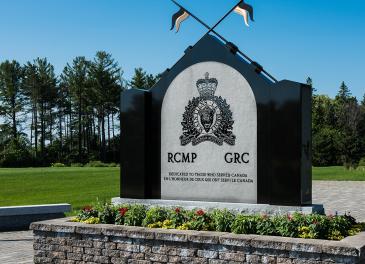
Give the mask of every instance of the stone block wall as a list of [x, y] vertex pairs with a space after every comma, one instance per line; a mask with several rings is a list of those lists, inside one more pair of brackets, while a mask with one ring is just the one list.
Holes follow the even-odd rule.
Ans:
[[227, 233], [171, 230], [109, 225], [90, 225], [69, 222], [65, 219], [60, 219], [34, 223], [30, 226], [34, 233], [34, 263], [61, 263], [66, 264], [85, 263], [118, 263], [139, 264], [162, 263], [189, 263], [222, 264], [254, 263], [291, 264], [307, 263], [311, 264], [348, 263], [365, 263], [365, 232], [352, 237], [348, 237], [341, 241], [309, 240], [302, 239], [251, 235], [238, 235]]

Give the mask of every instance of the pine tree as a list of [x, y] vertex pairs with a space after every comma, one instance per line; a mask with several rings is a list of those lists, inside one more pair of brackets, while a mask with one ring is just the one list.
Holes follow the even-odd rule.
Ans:
[[107, 53], [104, 51], [99, 51], [90, 65], [89, 72], [91, 83], [93, 90], [94, 103], [97, 116], [98, 120], [98, 130], [100, 149], [100, 156], [102, 161], [106, 162], [106, 151], [105, 118], [108, 118], [110, 113], [110, 105], [113, 105], [113, 102], [111, 102], [111, 98], [114, 97], [119, 98], [121, 83], [120, 85], [121, 75], [121, 70], [117, 62], [113, 59], [111, 54]]
[[146, 86], [147, 84], [147, 73], [140, 67], [135, 69], [134, 75], [131, 80], [129, 86], [132, 88], [143, 89], [147, 89], [150, 88]]
[[306, 80], [306, 84], [312, 88], [312, 92], [313, 94], [317, 92], [317, 91], [313, 86], [313, 81], [311, 77], [308, 77]]
[[343, 103], [347, 101], [347, 100], [351, 98], [351, 93], [348, 87], [345, 83], [346, 82], [342, 82], [338, 92], [336, 96], [336, 100], [337, 100]]
[[1, 101], [0, 112], [5, 120], [6, 124], [11, 128], [11, 135], [13, 140], [16, 140], [18, 136], [18, 127], [20, 120], [19, 114], [23, 112], [25, 104], [24, 92], [22, 86], [23, 69], [18, 62], [14, 61], [10, 62], [8, 60], [0, 64], [0, 103]]
[[73, 61], [71, 66], [68, 62], [62, 73], [61, 78], [63, 84], [69, 88], [72, 102], [74, 109], [77, 114], [78, 140], [78, 162], [83, 162], [83, 150], [82, 152], [83, 144], [83, 124], [86, 125], [85, 121], [86, 109], [88, 105], [90, 93], [90, 83], [88, 73], [88, 68], [91, 63], [84, 58], [86, 57], [76, 57]]

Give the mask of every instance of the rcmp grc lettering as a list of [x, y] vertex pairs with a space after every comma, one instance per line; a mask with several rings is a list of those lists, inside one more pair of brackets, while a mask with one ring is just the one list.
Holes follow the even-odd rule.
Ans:
[[225, 154], [224, 158], [226, 163], [235, 163], [242, 164], [240, 163], [248, 164], [249, 162], [249, 158], [248, 160], [249, 155], [250, 154], [246, 152], [244, 153], [231, 153], [229, 152]]
[[173, 153], [169, 152], [168, 155], [168, 162], [171, 163], [194, 163], [195, 159], [197, 158], [197, 154], [195, 153], [185, 153], [179, 152]]

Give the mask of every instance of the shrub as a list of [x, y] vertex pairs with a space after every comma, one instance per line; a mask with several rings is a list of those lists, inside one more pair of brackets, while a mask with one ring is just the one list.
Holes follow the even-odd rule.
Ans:
[[231, 230], [231, 225], [235, 217], [235, 215], [231, 212], [226, 209], [222, 210], [213, 210], [211, 214], [211, 217], [213, 222], [214, 230], [220, 232], [230, 232]]
[[85, 166], [81, 163], [72, 163], [71, 162], [70, 167], [82, 167]]
[[117, 213], [117, 209], [112, 205], [107, 203], [100, 209], [99, 214], [100, 222], [106, 224], [114, 224], [116, 219]]
[[51, 167], [66, 167], [66, 165], [62, 163], [58, 162], [57, 163], [53, 163], [52, 162]]
[[365, 167], [365, 157], [363, 157], [359, 162], [358, 166]]
[[167, 219], [171, 221], [171, 225], [175, 228], [178, 228], [182, 226], [188, 219], [186, 210], [182, 209], [183, 208], [176, 207], [176, 208], [168, 210], [168, 215]]
[[164, 209], [160, 207], [152, 207], [146, 212], [146, 216], [143, 221], [142, 225], [146, 227], [156, 223], [165, 221], [167, 217], [167, 211]]
[[114, 162], [107, 164], [108, 167], [119, 167], [119, 164], [118, 164]]
[[193, 230], [204, 231], [214, 230], [212, 221], [210, 216], [208, 213], [201, 209], [199, 209], [195, 211], [191, 211], [187, 213], [189, 229]]
[[257, 229], [257, 225], [259, 218], [258, 216], [257, 216], [238, 214], [235, 218], [232, 224], [231, 228], [233, 233], [238, 234], [256, 234]]
[[146, 216], [146, 207], [143, 205], [137, 204], [133, 204], [135, 205], [130, 205], [127, 211], [125, 212], [124, 217], [124, 225], [131, 226], [141, 226], [143, 221]]
[[266, 215], [262, 215], [261, 217], [260, 215], [260, 219], [258, 219], [256, 227], [257, 233], [257, 234], [264, 235], [275, 235], [277, 234], [275, 226], [272, 220]]
[[298, 235], [298, 228], [299, 226], [297, 220], [296, 222], [292, 215], [287, 215], [273, 216], [272, 220], [275, 227], [275, 231], [278, 235], [286, 237], [297, 237]]
[[86, 165], [85, 163], [85, 167], [108, 167], [108, 164], [106, 164], [100, 161], [96, 160], [97, 161], [89, 161]]

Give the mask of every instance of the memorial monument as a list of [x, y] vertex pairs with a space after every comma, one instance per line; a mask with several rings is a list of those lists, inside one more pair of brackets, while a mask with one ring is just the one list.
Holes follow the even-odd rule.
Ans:
[[187, 201], [233, 203], [237, 204], [258, 204], [288, 206], [312, 206], [311, 173], [311, 88], [304, 84], [286, 80], [278, 81], [260, 66], [214, 30], [216, 26], [231, 12], [235, 11], [243, 16], [247, 25], [249, 18], [253, 20], [253, 8], [240, 0], [212, 29], [180, 5], [180, 9], [172, 18], [172, 28], [179, 30], [181, 22], [191, 16], [207, 27], [209, 31], [193, 46], [189, 46], [180, 60], [173, 66], [165, 71], [156, 85], [146, 90], [130, 89], [123, 92], [121, 98], [121, 181], [120, 198], [114, 198], [112, 202], [121, 203], [137, 199], [163, 204], [167, 200], [182, 204]]

